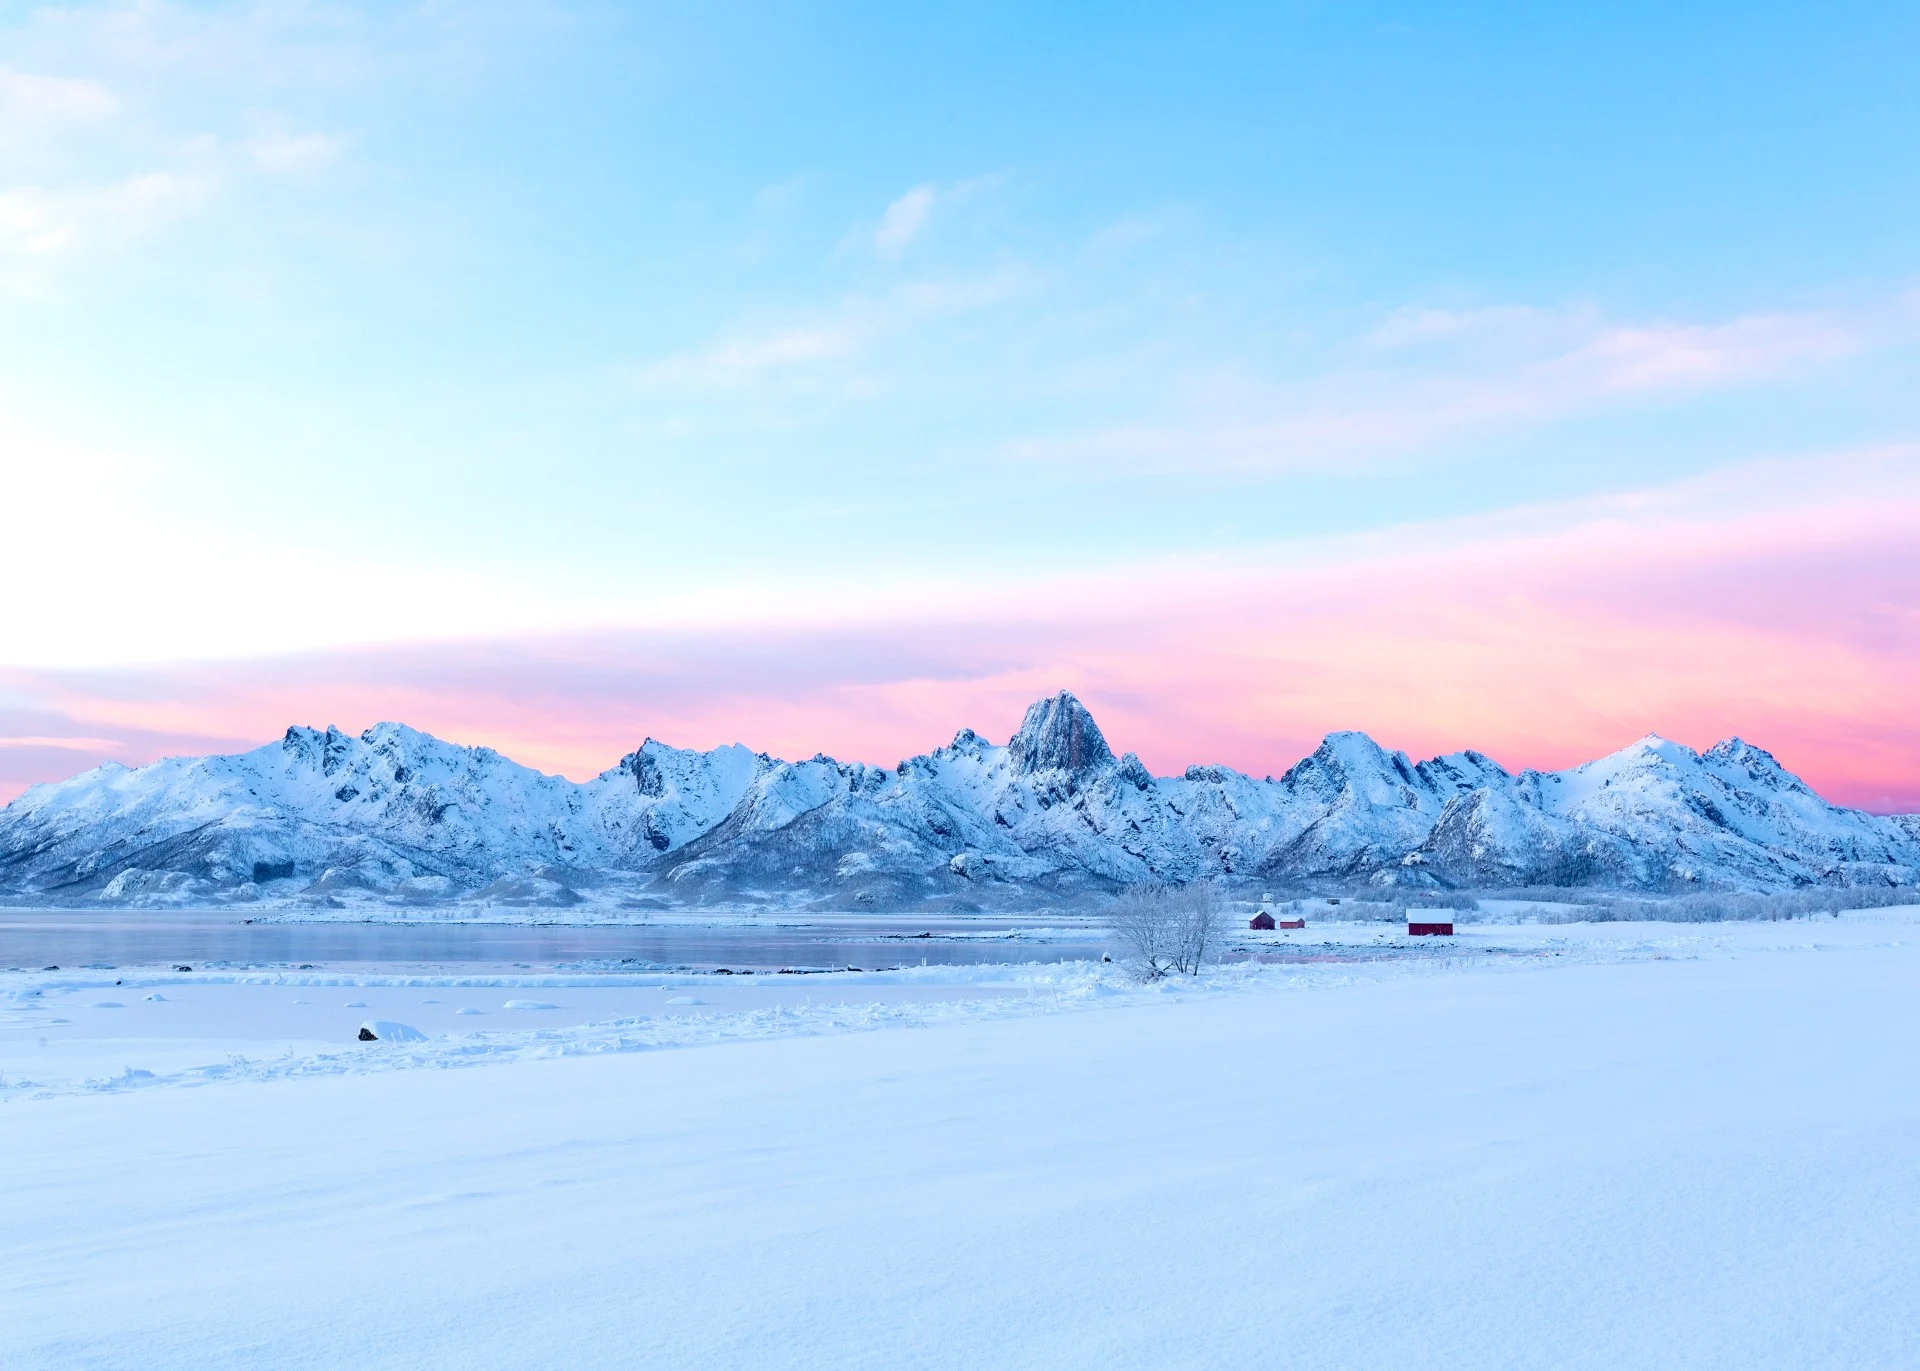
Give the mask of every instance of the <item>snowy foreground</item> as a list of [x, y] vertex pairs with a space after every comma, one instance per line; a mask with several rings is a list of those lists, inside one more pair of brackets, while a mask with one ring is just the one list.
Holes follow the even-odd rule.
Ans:
[[[1920, 911], [1776, 924], [1474, 927], [1448, 947], [1381, 940], [1379, 929], [1309, 930], [1328, 960], [1220, 969], [1197, 986], [1142, 991], [1096, 965], [946, 968], [834, 977], [448, 976], [115, 972], [13, 974], [0, 983], [1, 1363], [10, 1367], [1038, 1366], [1912, 1366], [1920, 1338], [1920, 1091]], [[352, 1043], [360, 1020], [404, 1019], [427, 1035], [422, 1043]]]

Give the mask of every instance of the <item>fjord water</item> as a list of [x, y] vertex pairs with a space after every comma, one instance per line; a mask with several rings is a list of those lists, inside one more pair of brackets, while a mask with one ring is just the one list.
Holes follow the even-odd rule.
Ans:
[[1006, 919], [861, 915], [820, 920], [767, 916], [759, 921], [699, 924], [582, 924], [250, 922], [242, 915], [224, 911], [105, 912], [65, 910], [0, 910], [0, 969], [150, 966], [168, 964], [259, 966], [293, 965], [478, 968], [611, 962], [688, 969], [874, 968], [916, 964], [955, 965], [994, 961], [1052, 962], [1101, 957], [1104, 930], [1065, 920], [1043, 931]]

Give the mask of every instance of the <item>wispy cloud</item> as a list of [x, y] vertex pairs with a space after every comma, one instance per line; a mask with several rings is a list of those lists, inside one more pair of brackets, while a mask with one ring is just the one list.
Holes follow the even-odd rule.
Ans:
[[171, 0], [110, 0], [106, 3], [35, 6], [9, 35], [14, 50], [39, 56], [36, 66], [119, 73], [138, 82], [192, 82], [204, 92], [364, 88], [368, 83], [398, 78], [421, 84], [460, 84], [523, 53], [544, 36], [576, 29], [581, 21], [561, 7], [510, 0], [475, 0], [455, 6], [432, 4], [373, 6], [289, 0], [246, 0], [215, 6], [175, 3]]
[[302, 172], [325, 167], [339, 160], [345, 148], [345, 139], [339, 136], [321, 133], [294, 133], [273, 129], [259, 132], [247, 140], [246, 149], [255, 165], [269, 172]]
[[880, 338], [899, 334], [929, 321], [986, 308], [1019, 294], [1027, 278], [1019, 270], [1008, 269], [970, 277], [932, 277], [903, 283], [881, 293], [848, 295], [832, 309], [809, 319], [738, 331], [709, 345], [646, 363], [635, 374], [642, 387], [701, 385], [740, 386], [764, 375], [855, 358]]
[[124, 745], [121, 739], [80, 736], [27, 736], [0, 736], [0, 749], [48, 749], [92, 753], [110, 752]]
[[263, 0], [207, 7], [152, 0], [29, 7], [6, 31], [6, 65], [0, 65], [0, 289], [49, 297], [91, 249], [113, 245], [189, 212], [212, 212], [249, 176], [310, 172], [338, 161], [348, 146], [343, 135], [259, 114], [263, 100], [322, 108], [349, 92], [467, 82], [544, 32], [572, 22], [555, 10], [504, 0], [457, 6], [404, 5], [387, 9]]
[[1122, 255], [1167, 236], [1184, 222], [1187, 216], [1184, 211], [1169, 210], [1153, 215], [1128, 215], [1108, 224], [1094, 233], [1087, 243], [1088, 255], [1097, 258], [1108, 258]]
[[721, 341], [706, 349], [666, 358], [643, 367], [639, 376], [643, 385], [667, 385], [693, 383], [724, 385], [740, 383], [770, 369], [788, 368], [848, 356], [877, 331], [878, 315], [870, 309], [850, 306], [840, 317], [812, 325], [798, 325]]
[[57, 77], [0, 68], [0, 130], [31, 124], [39, 125], [96, 123], [111, 117], [119, 110], [119, 101], [105, 85], [93, 80]]
[[1604, 395], [1653, 393], [1706, 387], [1767, 377], [1795, 365], [1839, 358], [1867, 346], [1879, 330], [1866, 321], [1819, 314], [1759, 314], [1715, 324], [1660, 323], [1606, 326], [1565, 354], [1543, 362], [1536, 375], [1555, 383], [1549, 403], [1569, 404]]
[[1408, 451], [1470, 432], [1551, 420], [1592, 410], [1754, 383], [1913, 337], [1920, 318], [1910, 299], [1901, 298], [1856, 311], [1760, 312], [1718, 321], [1617, 321], [1588, 308], [1550, 309], [1508, 305], [1461, 311], [1424, 308], [1395, 311], [1353, 339], [1329, 341], [1322, 370], [1284, 382], [1241, 379], [1226, 396], [1200, 389], [1190, 419], [1136, 423], [1008, 444], [1015, 459], [1128, 464], [1144, 468], [1309, 469], [1376, 454]]
[[24, 185], [0, 190], [0, 264], [9, 257], [46, 258], [63, 254], [90, 243], [125, 240], [192, 209], [206, 198], [211, 187], [207, 178], [170, 171], [154, 171], [135, 175], [108, 185], [59, 190]]
[[753, 197], [753, 206], [758, 215], [773, 216], [788, 214], [802, 203], [808, 184], [806, 176], [796, 175], [763, 186]]
[[864, 246], [870, 240], [872, 248], [885, 258], [892, 259], [902, 256], [906, 249], [923, 238], [933, 226], [936, 208], [944, 220], [970, 204], [976, 203], [1003, 185], [1006, 178], [1000, 173], [989, 173], [949, 183], [923, 183], [908, 190], [886, 206], [870, 234], [856, 234], [841, 246]]
[[884, 254], [896, 257], [928, 226], [935, 203], [936, 191], [932, 185], [921, 185], [907, 192], [891, 203], [882, 214], [873, 234], [874, 245]]

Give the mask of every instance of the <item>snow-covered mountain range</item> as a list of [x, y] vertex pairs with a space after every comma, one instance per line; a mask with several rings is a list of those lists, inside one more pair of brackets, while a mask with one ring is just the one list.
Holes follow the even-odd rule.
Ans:
[[13, 903], [176, 904], [257, 900], [398, 905], [470, 900], [501, 904], [814, 902], [851, 907], [1005, 907], [1094, 894], [1146, 879], [1217, 878], [1266, 889], [1367, 885], [1488, 889], [1529, 885], [1598, 886], [1651, 891], [1920, 885], [1920, 816], [1879, 817], [1827, 804], [1765, 751], [1734, 738], [1701, 753], [1651, 735], [1609, 756], [1562, 772], [1513, 774], [1471, 750], [1416, 763], [1356, 732], [1335, 733], [1277, 780], [1201, 765], [1178, 777], [1153, 777], [1132, 753], [1116, 757], [1085, 706], [1065, 692], [1035, 703], [1005, 747], [963, 729], [949, 745], [886, 769], [826, 758], [787, 763], [736, 745], [698, 753], [649, 740], [599, 777], [579, 784], [386, 722], [358, 736], [294, 727], [279, 742], [239, 755], [168, 759], [135, 770], [114, 764], [25, 792], [0, 812], [0, 894]]

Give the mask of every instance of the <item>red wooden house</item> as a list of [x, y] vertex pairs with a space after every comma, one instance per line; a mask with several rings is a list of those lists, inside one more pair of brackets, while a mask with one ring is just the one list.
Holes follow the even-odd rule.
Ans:
[[1249, 921], [1250, 930], [1268, 931], [1273, 930], [1276, 926], [1275, 920], [1271, 914], [1262, 910]]

